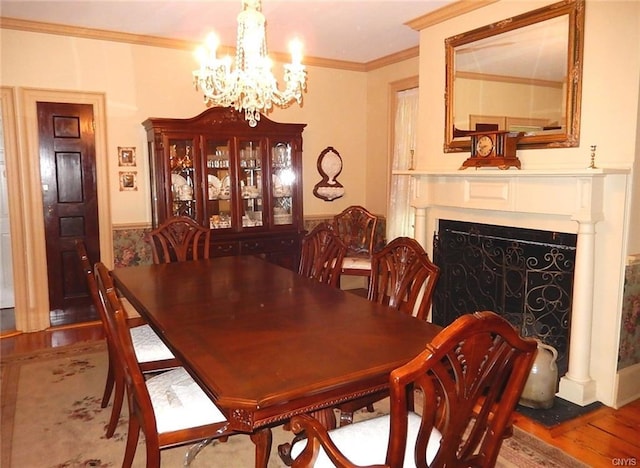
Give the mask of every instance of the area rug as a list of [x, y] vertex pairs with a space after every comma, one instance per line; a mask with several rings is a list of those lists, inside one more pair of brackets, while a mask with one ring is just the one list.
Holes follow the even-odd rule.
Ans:
[[[104, 343], [85, 343], [77, 345], [4, 358], [1, 363], [2, 378], [1, 467], [6, 468], [70, 468], [93, 467], [104, 468], [121, 466], [126, 437], [126, 407], [113, 438], [105, 439], [104, 432], [112, 407], [100, 408], [108, 356]], [[553, 447], [516, 428], [514, 436], [504, 442], [497, 466], [506, 468], [549, 467], [565, 468], [586, 466]], [[254, 447], [247, 435], [235, 435], [225, 442], [207, 446], [190, 465], [195, 468], [249, 468], [254, 466]], [[269, 464], [269, 468], [281, 468], [285, 466], [277, 456], [277, 446], [291, 440], [292, 434], [277, 426], [273, 431], [273, 446]], [[182, 466], [188, 446], [162, 451], [162, 468]], [[145, 466], [144, 440], [141, 436], [133, 467], [140, 468]], [[376, 405], [376, 413], [358, 412], [356, 419], [370, 417], [388, 410], [383, 402]]]

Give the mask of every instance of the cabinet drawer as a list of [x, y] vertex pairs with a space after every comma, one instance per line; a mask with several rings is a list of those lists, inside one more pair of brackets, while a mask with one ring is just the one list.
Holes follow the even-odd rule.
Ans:
[[299, 242], [297, 237], [277, 237], [273, 238], [264, 238], [245, 240], [241, 241], [241, 252], [243, 255], [248, 254], [275, 252], [288, 252], [299, 249]]
[[240, 250], [242, 255], [246, 255], [250, 254], [261, 253], [267, 251], [269, 243], [267, 239], [251, 239], [249, 240], [242, 240], [240, 243]]
[[240, 251], [240, 244], [236, 241], [232, 241], [228, 242], [220, 242], [212, 243], [210, 253], [212, 257], [217, 257], [238, 255]]
[[286, 237], [284, 238], [276, 238], [270, 240], [271, 247], [270, 251], [277, 252], [283, 251], [288, 252], [292, 250], [299, 250], [299, 241], [298, 237]]

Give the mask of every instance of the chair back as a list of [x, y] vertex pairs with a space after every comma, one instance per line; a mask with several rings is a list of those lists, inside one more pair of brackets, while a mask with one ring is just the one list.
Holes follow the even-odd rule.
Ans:
[[151, 244], [153, 261], [155, 264], [204, 259], [209, 258], [210, 252], [210, 240], [211, 230], [196, 223], [193, 219], [183, 216], [169, 218], [156, 228], [147, 234], [146, 239]]
[[429, 466], [433, 467], [456, 466], [494, 467], [503, 439], [510, 435], [513, 412], [523, 390], [536, 354], [536, 340], [529, 338], [521, 338], [512, 325], [494, 312], [484, 311], [461, 316], [436, 336], [423, 352], [406, 364], [393, 371], [390, 376], [391, 424], [386, 464], [393, 467], [402, 466], [405, 453], [409, 397], [413, 398], [413, 388], [422, 394], [422, 419], [414, 452], [416, 466], [426, 466], [427, 444], [433, 428], [437, 429], [443, 437], [437, 453]]
[[75, 246], [76, 252], [78, 256], [83, 273], [84, 273], [91, 298], [96, 309], [100, 310], [100, 301], [97, 287], [91, 262], [89, 259], [85, 243], [81, 240], [75, 240]]
[[374, 241], [378, 217], [368, 211], [368, 210], [361, 206], [354, 205], [347, 208], [333, 218], [333, 226], [338, 236], [347, 246], [347, 256], [368, 257], [373, 253], [374, 247]]
[[408, 237], [400, 237], [395, 239], [382, 249], [374, 254], [372, 258], [372, 270], [368, 293], [369, 300], [380, 303], [409, 314], [413, 314], [418, 300], [421, 299], [416, 312], [417, 319], [425, 320], [432, 302], [433, 295], [440, 272], [439, 267], [430, 261], [428, 255], [416, 240]]
[[111, 358], [115, 357], [113, 354], [114, 352], [112, 348], [112, 338], [109, 332], [104, 308], [100, 298], [96, 279], [92, 265], [87, 253], [86, 244], [81, 240], [77, 240], [75, 243], [76, 252], [80, 260], [80, 263], [86, 279], [87, 285], [92, 301], [100, 316], [108, 347]]
[[146, 386], [144, 377], [137, 361], [130, 333], [126, 321], [126, 315], [121, 302], [118, 297], [109, 271], [103, 263], [99, 262], [95, 264], [95, 275], [101, 303], [104, 309], [107, 324], [115, 350], [117, 361], [115, 365], [117, 372], [121, 372], [125, 382], [129, 404], [130, 418], [136, 416], [146, 437], [147, 443], [154, 443], [158, 445], [155, 417], [150, 397]]
[[329, 224], [325, 223], [320, 223], [309, 234], [305, 236], [302, 242], [301, 258], [299, 266], [299, 274], [305, 277], [314, 279], [322, 283], [328, 284], [338, 288], [343, 261], [347, 251], [347, 247], [336, 235]]

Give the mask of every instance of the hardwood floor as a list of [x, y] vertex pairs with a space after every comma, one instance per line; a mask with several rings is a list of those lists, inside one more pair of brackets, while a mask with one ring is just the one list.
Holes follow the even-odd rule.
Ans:
[[[516, 426], [563, 450], [592, 467], [640, 466], [640, 398], [618, 410], [606, 407], [600, 408], [586, 415], [549, 429], [519, 414], [515, 418]], [[4, 357], [44, 348], [63, 346], [79, 342], [103, 339], [103, 332], [99, 322], [92, 322], [77, 326], [61, 327], [41, 332], [15, 335], [3, 334], [0, 338], [0, 356]]]

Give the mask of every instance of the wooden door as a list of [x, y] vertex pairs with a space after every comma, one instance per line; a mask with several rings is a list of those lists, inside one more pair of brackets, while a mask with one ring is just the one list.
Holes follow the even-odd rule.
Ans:
[[38, 114], [40, 163], [47, 259], [48, 281], [51, 325], [60, 325], [99, 319], [89, 295], [85, 278], [75, 251], [75, 240], [84, 240], [91, 262], [100, 259], [99, 237], [93, 109], [91, 105], [83, 104], [49, 103], [37, 102]]

